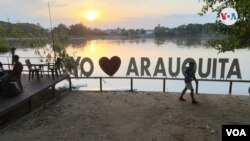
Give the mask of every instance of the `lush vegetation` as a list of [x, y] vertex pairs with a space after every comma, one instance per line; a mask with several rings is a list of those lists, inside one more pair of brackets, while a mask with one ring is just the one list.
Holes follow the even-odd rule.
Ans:
[[[19, 23], [13, 24], [15, 23], [4, 22], [0, 21], [0, 33], [4, 33], [4, 35], [1, 34], [1, 37], [5, 37], [20, 38], [18, 37], [27, 38], [34, 37], [38, 38], [43, 37], [47, 37], [50, 33], [51, 30], [49, 29], [44, 29], [39, 23], [37, 24], [23, 23]], [[62, 32], [67, 34], [67, 36], [78, 36], [97, 35], [101, 35], [106, 34], [101, 30], [96, 28], [92, 29], [85, 26], [81, 23], [77, 23], [77, 24], [70, 25], [69, 27], [63, 24], [59, 24], [58, 26], [53, 28], [53, 32], [55, 33], [59, 32], [62, 33]]]
[[7, 33], [6, 35], [7, 31], [7, 30], [6, 26], [8, 25], [2, 25], [1, 23], [0, 30], [0, 52], [6, 52], [10, 49], [9, 46], [9, 45], [6, 39]]
[[[48, 34], [46, 29], [45, 29], [39, 24], [19, 23], [14, 24], [7, 22], [0, 22], [0, 52], [5, 52], [10, 51], [10, 47], [20, 46], [31, 47], [42, 46], [46, 44], [46, 42], [45, 38]], [[18, 41], [18, 45], [17, 43]]]
[[175, 28], [171, 28], [165, 27], [159, 25], [154, 28], [155, 37], [156, 36], [160, 37], [165, 36], [191, 36], [201, 34], [211, 34], [215, 32], [213, 32], [214, 24], [208, 23], [206, 24], [194, 24], [182, 25]]
[[[226, 35], [226, 38], [220, 39], [214, 39], [209, 41], [209, 44], [216, 48], [217, 49], [222, 52], [229, 51], [233, 51], [236, 49], [241, 49], [250, 48], [250, 1], [248, 0], [203, 0], [206, 4], [202, 7], [200, 15], [202, 16], [203, 15], [210, 11], [217, 13], [218, 20], [217, 20], [215, 24], [215, 28], [214, 28], [216, 33]], [[223, 24], [222, 23], [219, 19], [219, 15], [222, 10], [228, 7], [230, 7], [235, 8], [238, 14], [238, 18], [237, 22], [233, 25], [231, 26], [227, 26]]]
[[[94, 29], [89, 28], [85, 26], [81, 23], [70, 25], [68, 28], [65, 24], [60, 24], [52, 29], [46, 29], [42, 27], [38, 22], [38, 24], [22, 23], [15, 23], [17, 24], [6, 22], [1, 22], [0, 20], [0, 52], [6, 52], [10, 50], [10, 47], [17, 46], [17, 44], [13, 45], [13, 41], [18, 42], [18, 46], [27, 47], [41, 47], [45, 46], [48, 42], [52, 44], [54, 49], [58, 46], [64, 46], [67, 42], [70, 36], [71, 37], [81, 37], [95, 35], [104, 35], [105, 33], [99, 29], [94, 28]], [[39, 51], [35, 53], [39, 54]]]

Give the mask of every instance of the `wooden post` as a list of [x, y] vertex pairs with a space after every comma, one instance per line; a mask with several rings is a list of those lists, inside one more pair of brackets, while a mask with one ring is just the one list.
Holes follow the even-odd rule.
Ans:
[[30, 112], [32, 112], [32, 106], [31, 97], [28, 101], [29, 111]]
[[131, 92], [133, 92], [133, 78], [130, 79], [131, 83]]
[[198, 93], [199, 81], [197, 81], [196, 86], [196, 93]]
[[54, 83], [51, 87], [52, 89], [52, 93], [54, 99], [55, 97], [55, 84]]
[[163, 90], [164, 94], [166, 91], [165, 87], [166, 81], [165, 77], [163, 80]]
[[72, 89], [72, 83], [70, 75], [68, 79], [69, 81], [69, 90], [71, 93]]
[[100, 77], [100, 91], [102, 92], [103, 91], [102, 88], [102, 77]]
[[233, 93], [232, 92], [232, 83], [234, 82], [230, 81], [229, 90], [229, 94]]

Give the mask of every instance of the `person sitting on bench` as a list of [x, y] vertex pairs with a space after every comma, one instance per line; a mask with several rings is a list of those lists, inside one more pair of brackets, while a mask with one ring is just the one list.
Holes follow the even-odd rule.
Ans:
[[7, 82], [15, 80], [18, 80], [20, 77], [23, 69], [23, 65], [19, 62], [19, 57], [18, 55], [14, 55], [13, 57], [14, 61], [14, 65], [13, 70], [7, 71], [7, 73], [3, 75], [0, 79], [2, 82]]
[[3, 75], [4, 68], [3, 67], [2, 63], [0, 61], [0, 76]]
[[3, 70], [3, 66], [1, 62], [0, 63], [0, 70]]
[[20, 80], [21, 74], [23, 70], [23, 65], [22, 65], [20, 61], [19, 63], [19, 57], [18, 55], [14, 55], [13, 57], [14, 63], [13, 70], [7, 71], [6, 70], [7, 74], [6, 72], [3, 76], [0, 77], [1, 83], [7, 83], [12, 82], [14, 81], [18, 83], [20, 91], [22, 92], [22, 86]]

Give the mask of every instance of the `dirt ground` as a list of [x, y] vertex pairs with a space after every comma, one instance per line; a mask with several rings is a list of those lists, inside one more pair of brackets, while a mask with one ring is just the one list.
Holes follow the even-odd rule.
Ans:
[[221, 140], [221, 125], [226, 124], [250, 124], [250, 98], [249, 96], [209, 95], [201, 94], [195, 95], [200, 104], [196, 105], [191, 104], [189, 95], [185, 95], [187, 102], [178, 101], [178, 94], [170, 93], [140, 92], [72, 92], [41, 110], [35, 113], [18, 124], [4, 132], [0, 134], [0, 141], [20, 141], [24, 140], [41, 141], [195, 141], [217, 141]]

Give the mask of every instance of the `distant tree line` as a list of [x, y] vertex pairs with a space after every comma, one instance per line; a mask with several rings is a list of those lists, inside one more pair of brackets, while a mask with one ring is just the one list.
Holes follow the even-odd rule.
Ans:
[[45, 37], [47, 34], [47, 30], [42, 27], [39, 23], [35, 24], [25, 23], [12, 23], [0, 21], [0, 32], [1, 36], [0, 37], [18, 38], [20, 37], [25, 38], [32, 37], [30, 36], [41, 37]]
[[[46, 29], [42, 27], [39, 23], [35, 24], [25, 23], [12, 23], [0, 21], [0, 33], [4, 33], [4, 36], [7, 37], [11, 37], [16, 38], [20, 36], [25, 37], [30, 37], [31, 35], [37, 37], [45, 37], [49, 35], [51, 31], [50, 29]], [[97, 35], [101, 35], [105, 34], [102, 30], [95, 28], [93, 28], [93, 29], [83, 25], [82, 23], [76, 23], [78, 24], [73, 24], [68, 27], [67, 26], [63, 24], [59, 24], [58, 26], [54, 27], [52, 31], [56, 34], [60, 34], [61, 33], [66, 34], [69, 36], [78, 36]]]
[[210, 23], [206, 23], [208, 24], [194, 24], [182, 25], [175, 28], [170, 28], [162, 26], [159, 25], [154, 28], [154, 32], [155, 36], [182, 36], [191, 35], [206, 34], [215, 34], [215, 32], [213, 32], [215, 27], [214, 24]]
[[[110, 30], [109, 32], [94, 28], [93, 29], [86, 26], [81, 23], [76, 23], [78, 24], [73, 24], [69, 26], [67, 26], [63, 24], [59, 24], [58, 26], [54, 27], [52, 31], [55, 36], [59, 36], [60, 35], [59, 39], [65, 40], [69, 37], [79, 37], [93, 35], [104, 35], [108, 34], [115, 35], [121, 35], [126, 36], [141, 35], [145, 34], [146, 30], [142, 29], [130, 29], [126, 30], [125, 28], [118, 28], [114, 30]], [[3, 37], [21, 38], [43, 37], [49, 37], [51, 33], [51, 31], [52, 30], [43, 28], [39, 23], [35, 24], [25, 23], [17, 23], [1, 22], [0, 20], [0, 38]], [[194, 24], [182, 25], [175, 28], [170, 28], [162, 26], [159, 25], [154, 28], [154, 34], [157, 36], [163, 36], [184, 35], [191, 35], [209, 33], [214, 33], [213, 31], [215, 27], [213, 23], [209, 23], [205, 24]]]
[[110, 29], [105, 31], [106, 33], [106, 34], [114, 36], [127, 36], [131, 37], [135, 36], [137, 37], [145, 35], [146, 31], [147, 30], [140, 28], [142, 29], [131, 29], [119, 28], [119, 27], [116, 29]]
[[49, 42], [56, 46], [61, 46], [65, 45], [70, 37], [80, 37], [102, 35], [124, 36], [135, 37], [141, 37], [149, 35], [158, 37], [159, 36], [170, 36], [168, 37], [177, 36], [184, 36], [189, 35], [191, 36], [201, 34], [215, 34], [214, 30], [215, 26], [211, 23], [203, 24], [194, 24], [182, 25], [175, 28], [170, 28], [158, 25], [153, 30], [137, 29], [129, 29], [121, 28], [105, 30], [101, 30], [96, 28], [90, 28], [86, 26], [81, 23], [73, 24], [69, 26], [63, 25], [65, 24], [60, 24], [52, 29], [46, 29], [42, 27], [39, 23], [35, 24], [25, 23], [12, 23], [0, 21], [0, 52], [9, 51], [9, 47], [12, 42], [10, 42], [6, 39], [17, 38], [21, 42], [23, 47], [32, 47], [43, 46]]
[[15, 40], [18, 40], [21, 45], [25, 47], [31, 47], [44, 46], [48, 41], [51, 42], [57, 42], [57, 44], [61, 45], [66, 42], [69, 38], [70, 37], [81, 37], [95, 35], [105, 35], [105, 32], [99, 29], [95, 28], [93, 29], [85, 26], [81, 23], [73, 24], [69, 26], [69, 27], [63, 24], [60, 24], [52, 29], [46, 29], [42, 27], [39, 23], [35, 24], [27, 23], [12, 23], [8, 22], [0, 21], [0, 52], [5, 52], [10, 50], [11, 43], [14, 43], [11, 41], [10, 43], [11, 38], [15, 38]]

